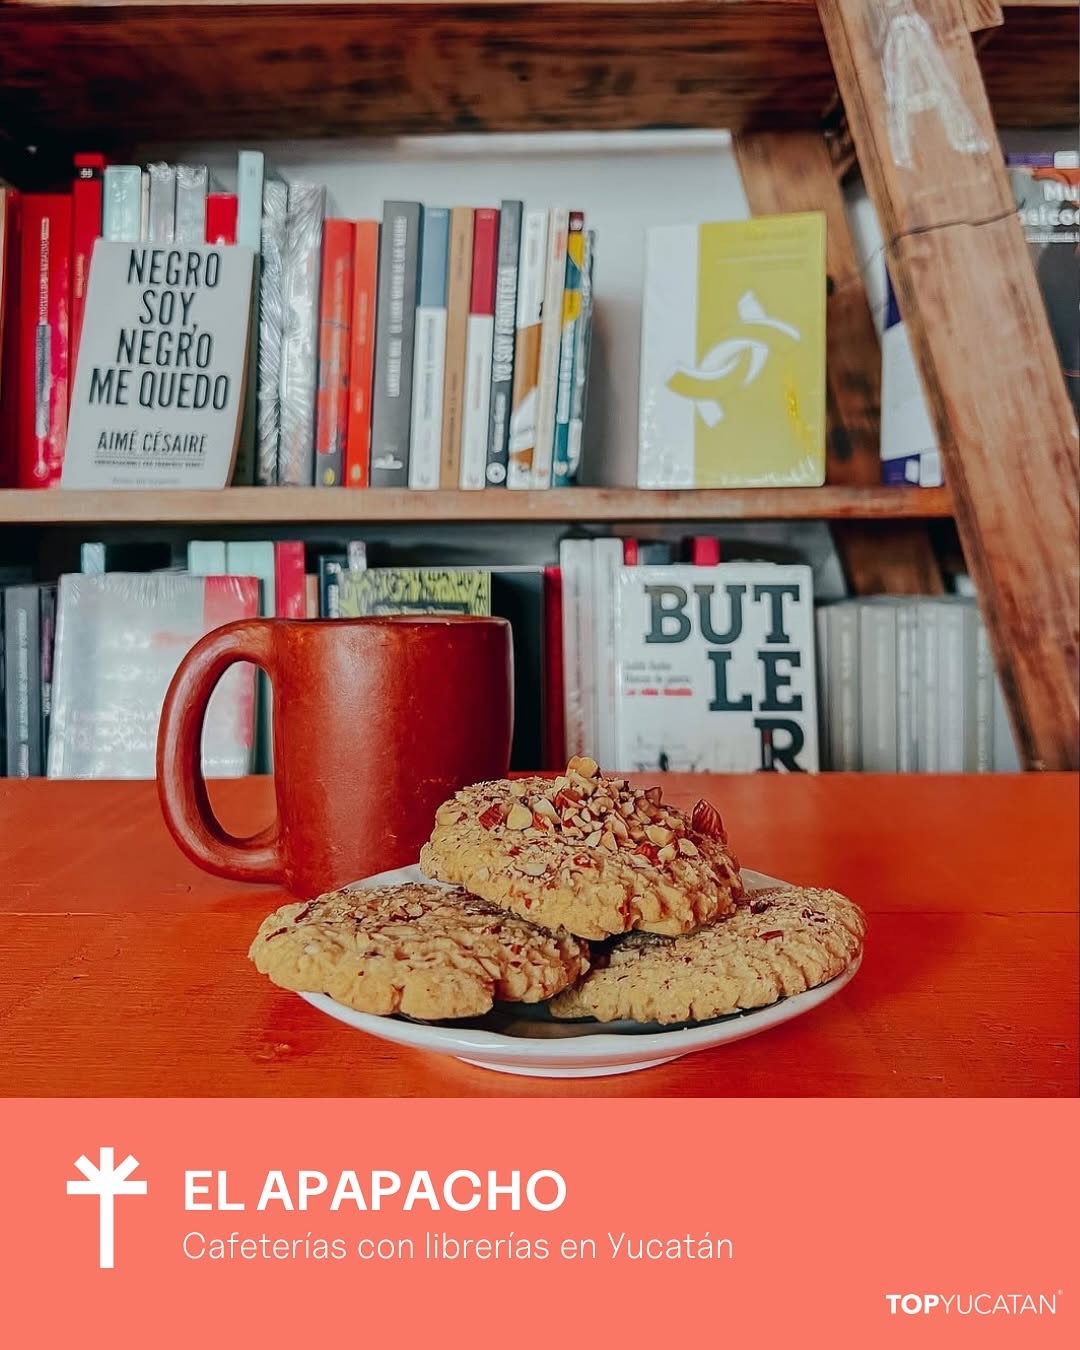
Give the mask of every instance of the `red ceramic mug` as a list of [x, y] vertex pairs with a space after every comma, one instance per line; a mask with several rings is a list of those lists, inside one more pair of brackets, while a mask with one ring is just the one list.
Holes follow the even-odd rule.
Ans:
[[[317, 894], [384, 870], [415, 863], [441, 802], [468, 783], [504, 776], [508, 767], [513, 716], [511, 633], [504, 619], [422, 615], [329, 621], [247, 620], [226, 625], [202, 638], [182, 660], [164, 701], [157, 748], [157, 783], [166, 824], [186, 856], [208, 871], [234, 879], [280, 883], [302, 897]], [[217, 682], [231, 665], [247, 660], [267, 672], [273, 691], [273, 752], [277, 817], [266, 829], [246, 839], [228, 835], [213, 813], [201, 767], [201, 736], [208, 703]]]

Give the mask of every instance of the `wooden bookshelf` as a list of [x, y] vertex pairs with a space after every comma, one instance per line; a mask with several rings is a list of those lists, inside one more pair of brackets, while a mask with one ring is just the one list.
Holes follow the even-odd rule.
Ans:
[[[584, 489], [537, 493], [234, 489], [222, 492], [0, 492], [0, 525], [38, 530], [86, 524], [204, 524], [416, 522], [687, 523], [734, 520], [829, 520], [854, 589], [931, 590], [941, 576], [925, 520], [952, 515], [979, 592], [1024, 762], [1033, 767], [1076, 767], [1080, 761], [1078, 453], [1075, 423], [1000, 155], [994, 149], [997, 127], [1073, 126], [1076, 119], [1078, 4], [1033, 0], [913, 0], [987, 151], [950, 144], [936, 113], [916, 108], [917, 162], [899, 167], [889, 139], [878, 4], [849, 0], [326, 0], [140, 0], [0, 0], [0, 174], [27, 190], [65, 181], [73, 149], [93, 146], [120, 158], [138, 142], [231, 142], [463, 132], [728, 127], [756, 210], [822, 209], [829, 216], [829, 488], [717, 492]], [[856, 156], [883, 226], [888, 260], [935, 426], [950, 491], [878, 487], [878, 374], [876, 341], [843, 218], [835, 175]]]
[[[712, 126], [733, 129], [817, 127], [838, 101], [832, 65], [814, 0], [469, 0], [361, 0], [337, 4], [313, 0], [288, 3], [92, 0], [68, 4], [39, 0], [9, 0], [0, 7], [0, 121], [17, 161], [28, 144], [37, 147], [37, 163], [65, 162], [75, 144], [117, 151], [130, 139], [245, 140], [501, 130], [596, 129]], [[998, 125], [1071, 125], [1076, 113], [1076, 6], [1027, 3], [1005, 4], [1006, 28], [984, 33], [979, 59]], [[1001, 13], [995, 0], [963, 0], [975, 28]]]
[[501, 522], [630, 523], [651, 522], [828, 519], [832, 520], [919, 519], [947, 517], [951, 511], [947, 489], [848, 487], [662, 491], [598, 488], [575, 488], [541, 491], [439, 491], [322, 489], [314, 488], [232, 488], [224, 490], [106, 491], [0, 491], [0, 523], [38, 525], [121, 523], [228, 523]]

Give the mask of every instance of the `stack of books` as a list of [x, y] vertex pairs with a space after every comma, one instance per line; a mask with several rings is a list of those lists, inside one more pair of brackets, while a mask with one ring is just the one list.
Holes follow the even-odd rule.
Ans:
[[380, 221], [327, 218], [324, 186], [272, 177], [260, 152], [241, 151], [235, 192], [215, 191], [205, 165], [113, 165], [98, 154], [77, 155], [71, 191], [31, 195], [0, 188], [0, 323], [2, 330], [0, 485], [49, 488], [60, 483], [74, 374], [83, 330], [88, 277], [96, 239], [177, 246], [186, 244], [245, 245], [257, 254], [244, 414], [233, 482], [303, 486], [531, 489], [572, 484], [578, 476], [587, 399], [595, 239], [581, 212], [562, 208], [531, 210], [515, 199], [495, 207], [425, 206], [417, 202], [387, 201]]
[[820, 606], [817, 616], [817, 650], [821, 730], [825, 767], [840, 771], [909, 772], [952, 772], [1017, 771], [1020, 766], [1001, 688], [995, 673], [986, 632], [974, 598], [956, 595], [936, 598], [881, 596]]
[[[987, 640], [973, 597], [876, 597], [814, 605], [811, 568], [801, 564], [721, 559], [720, 541], [701, 536], [673, 542], [611, 537], [563, 539], [557, 565], [370, 566], [365, 543], [192, 539], [185, 544], [84, 542], [79, 573], [62, 576], [58, 585], [30, 581], [26, 569], [0, 567], [0, 772], [19, 777], [153, 777], [157, 724], [164, 692], [185, 651], [204, 633], [235, 618], [344, 619], [407, 613], [496, 614], [510, 621], [514, 648], [515, 714], [512, 768], [559, 770], [572, 754], [586, 754], [620, 771], [813, 772], [817, 770], [953, 772], [1015, 771], [1020, 767]], [[207, 774], [227, 775], [272, 769], [268, 683], [248, 667], [235, 667], [212, 700], [203, 757]]]

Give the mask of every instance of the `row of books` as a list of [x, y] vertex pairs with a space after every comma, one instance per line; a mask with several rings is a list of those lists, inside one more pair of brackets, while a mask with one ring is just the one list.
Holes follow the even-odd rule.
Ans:
[[1001, 687], [995, 674], [987, 634], [974, 599], [958, 595], [938, 598], [882, 597], [838, 602], [819, 608], [817, 618], [817, 655], [821, 700], [821, 730], [825, 765], [833, 770], [888, 772], [952, 772], [1017, 771], [1020, 767]]
[[100, 154], [77, 154], [71, 191], [30, 195], [0, 188], [0, 319], [5, 339], [0, 385], [5, 417], [3, 444], [12, 446], [5, 477], [23, 487], [52, 487], [61, 480], [71, 390], [82, 332], [94, 241], [244, 245], [256, 253], [244, 411], [233, 482], [285, 485], [536, 488], [573, 483], [580, 461], [588, 380], [595, 239], [580, 210], [529, 210], [515, 199], [494, 207], [446, 207], [388, 200], [381, 221], [327, 218], [324, 186], [273, 178], [260, 151], [239, 152], [236, 192], [213, 192], [205, 165], [108, 165]]
[[[587, 753], [610, 766], [630, 771], [813, 772], [817, 769], [976, 772], [1019, 768], [985, 633], [973, 600], [957, 596], [933, 599], [882, 597], [814, 606], [811, 570], [803, 565], [718, 561], [715, 540], [698, 539], [677, 550], [697, 562], [650, 561], [645, 540], [564, 539], [558, 565], [437, 568], [369, 567], [362, 543], [308, 556], [302, 541], [190, 541], [183, 569], [155, 546], [83, 545], [83, 573], [63, 576], [57, 587], [22, 582], [4, 588], [1, 669], [5, 674], [6, 773], [15, 776], [152, 777], [158, 714], [169, 681], [185, 649], [211, 628], [240, 617], [349, 618], [436, 610], [507, 617], [514, 633], [516, 715], [512, 767], [558, 769], [570, 754]], [[214, 698], [204, 751], [207, 773], [225, 775], [270, 770], [269, 686], [237, 667]], [[111, 564], [161, 566], [153, 571], [108, 571]]]

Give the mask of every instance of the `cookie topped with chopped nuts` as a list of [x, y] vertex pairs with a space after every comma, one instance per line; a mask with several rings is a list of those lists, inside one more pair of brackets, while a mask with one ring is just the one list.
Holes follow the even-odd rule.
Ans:
[[623, 1019], [649, 1023], [669, 1023], [704, 1020], [770, 1004], [781, 998], [798, 994], [837, 977], [853, 963], [861, 951], [866, 922], [857, 905], [835, 891], [790, 887], [757, 891], [732, 916], [675, 939], [635, 933], [613, 942], [605, 953], [594, 953], [593, 967], [580, 984], [556, 997], [549, 1006], [553, 1015], [564, 1019], [593, 1018], [602, 1022]]
[[433, 834], [421, 853], [420, 866], [426, 875], [457, 885], [537, 923], [595, 940], [636, 929], [665, 934], [682, 934], [733, 910], [743, 891], [737, 860], [728, 848], [721, 816], [711, 804], [700, 800], [690, 815], [662, 803], [661, 788], [633, 788], [625, 778], [602, 776], [594, 760], [575, 756], [564, 774], [553, 780], [539, 777], [492, 781], [465, 788], [438, 810]]
[[307, 903], [288, 903], [263, 920], [248, 956], [275, 984], [292, 991], [324, 993], [352, 1009], [379, 1015], [399, 1013], [426, 1020], [472, 1017], [489, 1012], [495, 1000], [531, 1003], [545, 999], [569, 986], [588, 969], [588, 946], [565, 932], [553, 933], [507, 913], [496, 906], [461, 890], [414, 884], [331, 892]]

